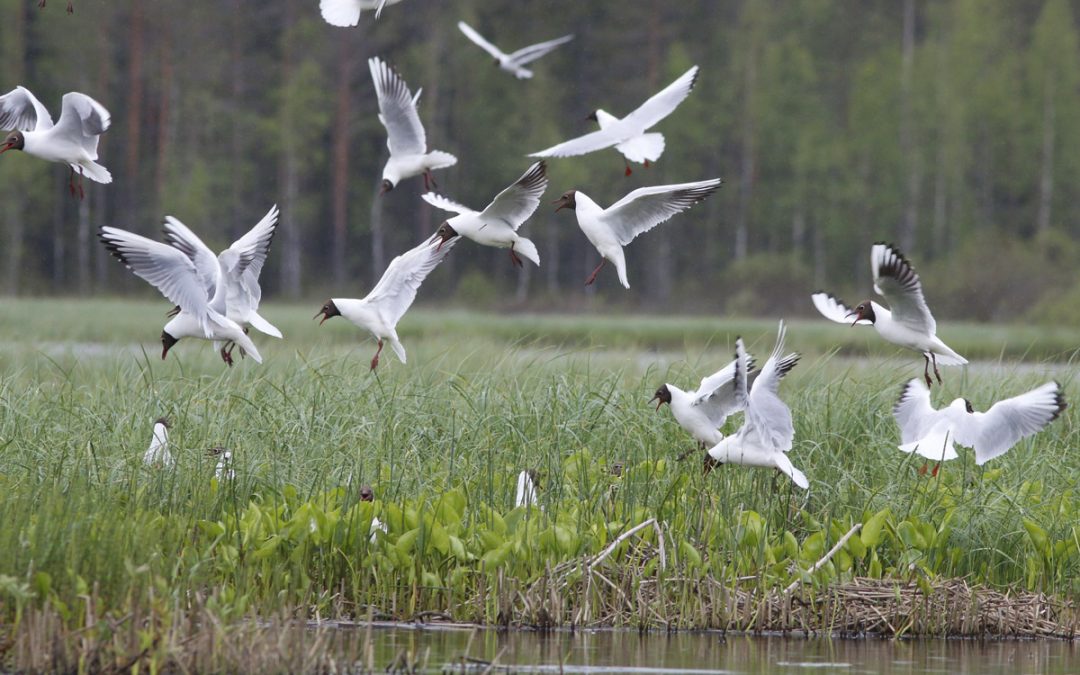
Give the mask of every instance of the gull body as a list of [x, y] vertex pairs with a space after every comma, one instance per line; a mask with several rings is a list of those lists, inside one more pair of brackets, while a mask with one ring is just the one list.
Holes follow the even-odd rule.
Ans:
[[569, 190], [556, 203], [556, 211], [566, 208], [574, 209], [579, 227], [603, 258], [600, 264], [586, 281], [586, 285], [592, 284], [606, 260], [614, 263], [621, 284], [629, 290], [623, 247], [637, 237], [708, 197], [719, 187], [722, 181], [718, 178], [699, 182], [638, 188], [605, 210], [580, 190]]
[[374, 10], [376, 20], [380, 17], [382, 11], [385, 6], [395, 4], [402, 0], [320, 0], [320, 12], [326, 22], [336, 27], [350, 27], [358, 25], [362, 12]]
[[933, 409], [929, 389], [916, 377], [905, 385], [892, 412], [901, 430], [900, 450], [940, 462], [957, 458], [954, 442], [974, 449], [978, 466], [1005, 453], [1019, 441], [1040, 431], [1059, 416], [1067, 406], [1060, 385], [1055, 382], [1049, 382], [1018, 396], [997, 402], [985, 413], [974, 410], [972, 403], [964, 398], [956, 398], [945, 408]]
[[532, 506], [537, 506], [537, 493], [535, 472], [531, 470], [524, 470], [519, 473], [517, 480], [515, 503], [515, 507]]
[[[638, 108], [621, 119], [598, 109], [589, 116], [600, 124], [601, 129], [529, 155], [533, 157], [567, 157], [581, 155], [611, 147], [617, 147], [627, 160], [639, 162], [656, 161], [664, 151], [664, 137], [658, 132], [646, 133], [650, 128], [671, 114], [693, 89], [700, 69], [695, 65], [664, 89], [647, 100]], [[631, 173], [628, 163], [626, 169], [627, 176]]]
[[968, 362], [936, 336], [936, 322], [929, 309], [923, 294], [920, 279], [907, 259], [891, 244], [880, 242], [874, 244], [871, 251], [871, 262], [875, 291], [889, 301], [890, 308], [868, 299], [851, 310], [841, 301], [831, 294], [819, 291], [811, 296], [815, 306], [824, 317], [839, 323], [872, 324], [879, 335], [887, 341], [923, 354], [925, 363], [924, 376], [928, 386], [932, 385], [929, 370], [932, 364], [935, 377], [941, 382], [938, 365], [964, 365]]
[[483, 211], [478, 212], [435, 193], [425, 193], [422, 198], [437, 208], [458, 214], [443, 223], [438, 230], [438, 236], [445, 241], [459, 235], [482, 245], [510, 249], [510, 256], [513, 264], [522, 266], [518, 253], [540, 266], [539, 255], [533, 242], [519, 235], [516, 231], [535, 211], [548, 184], [545, 163], [541, 161], [532, 165], [516, 182], [500, 192]]
[[188, 337], [224, 343], [234, 342], [257, 362], [262, 363], [261, 355], [241, 326], [226, 316], [226, 285], [215, 281], [213, 294], [208, 294], [208, 285], [196, 265], [195, 261], [179, 249], [118, 228], [105, 226], [99, 229], [99, 237], [111, 253], [138, 276], [157, 288], [163, 295], [181, 309], [164, 327], [161, 337], [163, 347], [162, 360], [166, 358], [168, 351], [181, 339]]
[[458, 21], [458, 28], [463, 34], [493, 57], [498, 67], [520, 79], [533, 78], [533, 72], [523, 66], [538, 59], [563, 44], [572, 40], [574, 35], [569, 35], [525, 47], [507, 55], [463, 21]]
[[368, 295], [361, 299], [332, 298], [325, 303], [314, 318], [323, 317], [320, 324], [335, 316], [342, 316], [361, 328], [370, 332], [377, 341], [378, 349], [371, 361], [371, 370], [377, 368], [384, 341], [388, 341], [392, 349], [402, 363], [406, 363], [406, 352], [397, 335], [396, 325], [415, 299], [418, 290], [424, 279], [444, 258], [460, 237], [455, 237], [445, 241], [435, 235], [414, 248], [394, 258], [380, 280]]
[[[0, 129], [13, 129], [0, 145], [0, 155], [9, 150], [18, 150], [47, 161], [67, 164], [70, 169], [69, 189], [72, 195], [83, 195], [81, 177], [86, 176], [97, 183], [112, 183], [112, 176], [105, 167], [97, 163], [99, 136], [109, 129], [112, 115], [99, 103], [83, 93], [69, 92], [63, 96], [61, 115], [55, 126], [47, 109], [25, 87], [19, 86], [0, 98]], [[79, 185], [75, 184], [76, 173], [79, 177]]]
[[167, 468], [174, 466], [174, 460], [168, 448], [168, 431], [170, 424], [167, 418], [163, 417], [156, 420], [153, 429], [151, 442], [143, 457], [144, 463], [149, 466], [162, 466]]
[[708, 450], [708, 454], [714, 462], [774, 468], [789, 476], [795, 484], [804, 489], [810, 487], [806, 476], [794, 466], [786, 454], [792, 447], [794, 431], [790, 410], [777, 395], [780, 381], [797, 363], [800, 357], [796, 352], [783, 356], [785, 328], [781, 321], [776, 346], [752, 385], [749, 380], [749, 358], [744, 349], [742, 339], [737, 339], [734, 381], [735, 396], [745, 409], [745, 421], [736, 433], [725, 438]]
[[[677, 422], [703, 447], [716, 446], [725, 436], [719, 431], [729, 416], [743, 410], [745, 400], [736, 396], [734, 382], [737, 362], [733, 361], [718, 371], [703, 378], [696, 390], [683, 391], [675, 385], [666, 383], [657, 389], [652, 400], [657, 400], [657, 411], [663, 403], [669, 404], [670, 409]], [[748, 356], [749, 379], [751, 386], [759, 371], [753, 370], [753, 358]]]
[[394, 189], [400, 181], [413, 176], [423, 175], [426, 190], [435, 184], [431, 171], [456, 165], [457, 159], [453, 155], [440, 151], [427, 151], [426, 134], [418, 114], [417, 106], [420, 90], [413, 95], [404, 81], [390, 66], [377, 57], [369, 58], [369, 67], [375, 86], [379, 108], [379, 120], [387, 130], [388, 136], [387, 145], [391, 155], [383, 169], [381, 194]]

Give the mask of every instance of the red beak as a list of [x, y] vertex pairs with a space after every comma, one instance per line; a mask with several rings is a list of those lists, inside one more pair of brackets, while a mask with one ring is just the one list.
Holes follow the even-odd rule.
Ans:
[[321, 326], [330, 316], [326, 314], [325, 310], [320, 310], [313, 318], [313, 320], [319, 318], [320, 315], [323, 315], [323, 317], [319, 324]]
[[568, 205], [565, 199], [560, 199], [553, 202], [553, 204], [557, 204], [558, 206], [555, 210], [555, 212], [557, 212]]
[[663, 403], [663, 400], [659, 400], [659, 396], [654, 396], [653, 398], [648, 401], [651, 405], [652, 401], [656, 400], [658, 401], [657, 403], [656, 410], [657, 412]]
[[436, 248], [436, 252], [438, 253], [441, 249], [442, 245], [444, 244], [446, 240], [440, 238], [440, 240]]
[[0, 154], [2, 154], [7, 151], [11, 149], [14, 145], [11, 143], [6, 143], [0, 150]]
[[166, 357], [168, 351], [168, 347], [163, 347], [161, 359], [165, 361]]

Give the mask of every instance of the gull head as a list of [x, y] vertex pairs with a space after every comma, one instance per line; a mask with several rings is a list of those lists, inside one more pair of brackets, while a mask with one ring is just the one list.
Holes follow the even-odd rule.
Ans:
[[656, 410], [658, 411], [663, 404], [666, 403], [670, 405], [672, 399], [670, 390], [667, 384], [664, 384], [656, 390], [653, 398], [649, 400], [650, 405], [654, 401], [658, 401], [657, 403]]
[[370, 502], [374, 501], [374, 497], [373, 490], [370, 485], [364, 485], [360, 488], [359, 495], [360, 501], [365, 502]]
[[178, 341], [178, 339], [174, 337], [166, 331], [162, 331], [161, 340], [163, 346], [162, 355], [162, 360], [165, 360], [168, 352]]
[[322, 315], [323, 317], [319, 325], [321, 325], [328, 319], [335, 316], [340, 316], [341, 314], [338, 308], [332, 299], [329, 299], [314, 316], [313, 320]]
[[962, 399], [965, 407], [966, 412], [972, 415], [975, 411], [971, 402], [967, 399]]
[[445, 243], [454, 237], [458, 236], [458, 232], [451, 226], [450, 226], [448, 221], [444, 221], [437, 230], [436, 235], [441, 239], [436, 249], [437, 253]]
[[569, 190], [562, 195], [559, 199], [552, 203], [557, 205], [556, 212], [564, 208], [576, 209], [576, 190]]
[[167, 429], [171, 429], [171, 424], [168, 418], [163, 416], [155, 420], [155, 425], [159, 424], [163, 426]]
[[856, 316], [852, 326], [856, 325], [860, 320], [867, 320], [874, 324], [876, 318], [873, 307], [870, 300], [866, 300], [858, 305], [853, 311], [849, 312], [847, 316]]
[[384, 178], [381, 183], [379, 194], [381, 195], [393, 190], [395, 186], [390, 180]]
[[13, 131], [5, 138], [2, 144], [0, 144], [0, 154], [12, 149], [19, 150], [24, 150], [25, 138], [21, 131]]

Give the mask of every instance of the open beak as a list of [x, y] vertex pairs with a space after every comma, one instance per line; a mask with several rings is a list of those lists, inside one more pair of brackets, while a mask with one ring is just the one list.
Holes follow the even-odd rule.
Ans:
[[663, 403], [663, 401], [659, 399], [659, 396], [654, 395], [654, 397], [648, 401], [650, 405], [654, 400], [657, 401], [656, 410], [657, 412]]
[[162, 354], [161, 356], [162, 360], [166, 360], [167, 352], [169, 351], [169, 347], [165, 346], [163, 346]]
[[555, 205], [558, 205], [554, 212], [557, 212], [567, 206], [567, 202], [564, 197], [559, 199], [552, 203]]
[[320, 315], [324, 316], [319, 323], [320, 327], [329, 317], [329, 316], [324, 309], [322, 309], [314, 315], [313, 320], [319, 318]]
[[10, 143], [5, 143], [0, 150], [0, 154], [2, 154], [12, 148], [14, 144]]
[[436, 253], [437, 253], [442, 250], [441, 249], [442, 245], [446, 242], [446, 239], [440, 238], [440, 240], [436, 248]]
[[858, 321], [861, 320], [861, 316], [855, 311], [851, 311], [844, 316], [848, 317], [855, 316], [855, 319], [851, 325], [853, 327], [858, 324]]

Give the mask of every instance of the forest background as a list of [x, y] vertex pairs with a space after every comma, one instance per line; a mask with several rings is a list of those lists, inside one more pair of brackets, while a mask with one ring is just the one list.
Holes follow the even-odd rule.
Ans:
[[[319, 16], [317, 0], [78, 0], [70, 17], [59, 0], [40, 10], [31, 0], [0, 0], [1, 91], [27, 85], [57, 117], [62, 93], [81, 90], [102, 102], [113, 114], [100, 153], [116, 182], [90, 186], [83, 202], [67, 196], [68, 170], [11, 151], [0, 158], [0, 295], [153, 295], [154, 291], [110, 259], [93, 234], [99, 225], [114, 225], [155, 237], [165, 214], [177, 216], [218, 249], [252, 226], [274, 202], [282, 206], [281, 226], [262, 279], [266, 302], [364, 294], [392, 258], [435, 230], [445, 216], [419, 199], [423, 181], [412, 178], [387, 195], [376, 196], [387, 150], [366, 59], [379, 54], [397, 68], [413, 90], [423, 87], [420, 108], [430, 147], [457, 154], [459, 165], [438, 173], [439, 191], [478, 209], [528, 167], [527, 155], [593, 129], [586, 115], [599, 106], [621, 117], [694, 64], [702, 66], [695, 91], [658, 129], [668, 141], [660, 162], [624, 177], [622, 158], [614, 150], [550, 162], [551, 186], [537, 214], [522, 230], [540, 249], [542, 267], [512, 268], [505, 252], [462, 244], [421, 294], [420, 302], [499, 310], [728, 313], [771, 316], [813, 313], [808, 293], [823, 286], [856, 301], [870, 294], [869, 244], [892, 240], [916, 263], [939, 319], [1080, 323], [1080, 75], [1079, 2], [1064, 0], [736, 0], [633, 1], [409, 0], [387, 8], [378, 22], [367, 12], [354, 30], [330, 27]], [[628, 247], [631, 293], [603, 274], [593, 288], [581, 284], [598, 259], [569, 213], [554, 213], [548, 202], [578, 187], [606, 205], [638, 186], [713, 178], [726, 180], [719, 194]], [[536, 63], [533, 81], [516, 81], [456, 30], [462, 19], [507, 51], [572, 32], [575, 40]]]

